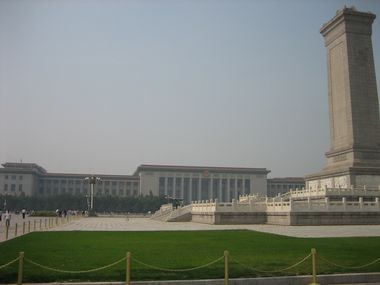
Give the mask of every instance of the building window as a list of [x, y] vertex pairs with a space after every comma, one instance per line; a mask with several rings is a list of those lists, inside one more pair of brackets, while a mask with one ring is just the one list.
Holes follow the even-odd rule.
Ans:
[[112, 186], [116, 186], [117, 184], [117, 182], [116, 181], [112, 181]]
[[16, 180], [16, 175], [12, 175], [11, 178], [12, 180]]
[[12, 192], [16, 191], [16, 184], [11, 184], [11, 190]]
[[19, 180], [23, 180], [23, 176], [21, 174], [19, 177]]
[[119, 196], [124, 196], [124, 190], [123, 189], [119, 189]]
[[8, 179], [8, 175], [5, 175], [5, 179], [7, 180]]
[[23, 189], [23, 185], [21, 184], [19, 184], [19, 189], [18, 189], [20, 193]]
[[4, 190], [5, 192], [8, 191], [8, 184], [4, 184]]

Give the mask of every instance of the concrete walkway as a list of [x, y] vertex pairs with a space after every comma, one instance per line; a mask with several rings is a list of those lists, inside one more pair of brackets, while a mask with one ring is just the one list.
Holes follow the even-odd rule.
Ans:
[[103, 217], [99, 218], [86, 218], [75, 221], [60, 227], [53, 228], [52, 231], [140, 231], [177, 231], [210, 230], [243, 229], [289, 236], [298, 237], [343, 237], [366, 236], [380, 236], [380, 225], [365, 225], [343, 226], [289, 226], [267, 225], [212, 225], [189, 222], [164, 222], [148, 219], [150, 218], [132, 218], [128, 219], [125, 217]]
[[[164, 222], [143, 218], [109, 217], [83, 218], [69, 222], [67, 224], [55, 226], [51, 228], [45, 226], [45, 218], [33, 217], [27, 217], [24, 221], [20, 215], [12, 215], [11, 224], [8, 235], [8, 239], [15, 238], [15, 225], [18, 224], [17, 236], [23, 235], [23, 224], [25, 221], [25, 233], [29, 233], [29, 221], [30, 223], [30, 232], [34, 231], [34, 223], [36, 223], [36, 231], [185, 231], [208, 230], [228, 230], [244, 229], [249, 230], [302, 238], [315, 237], [351, 237], [380, 236], [380, 225], [364, 225], [342, 226], [290, 226], [268, 225], [212, 225], [189, 222]], [[0, 223], [0, 242], [5, 240], [5, 223], [4, 220]], [[40, 228], [40, 221], [42, 224]]]

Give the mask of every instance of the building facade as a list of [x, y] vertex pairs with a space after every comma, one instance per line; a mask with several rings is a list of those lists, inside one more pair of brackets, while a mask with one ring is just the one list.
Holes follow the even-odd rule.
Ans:
[[284, 178], [271, 178], [267, 180], [267, 196], [269, 197], [273, 197], [284, 194], [290, 191], [290, 190], [294, 190], [298, 189], [299, 190], [305, 188], [305, 182], [304, 178], [298, 177], [288, 177]]
[[[165, 196], [183, 200], [185, 204], [198, 200], [207, 200], [216, 199], [227, 202], [237, 198], [241, 195], [256, 194], [263, 196], [267, 195], [267, 175], [270, 171], [264, 168], [243, 168], [186, 166], [140, 165], [133, 175], [113, 175], [95, 174], [100, 180], [95, 187], [95, 196], [108, 196], [131, 197], [143, 195]], [[44, 196], [68, 194], [85, 196], [89, 194], [90, 186], [84, 179], [91, 174], [49, 173], [42, 167], [34, 163], [7, 163], [2, 164], [3, 168], [0, 168], [0, 195]]]
[[[6, 163], [2, 164], [3, 168], [0, 168], [0, 194], [4, 195], [27, 196], [44, 196], [68, 194], [71, 195], [82, 195], [84, 196], [89, 194], [90, 185], [83, 179], [91, 174], [77, 174], [55, 173], [49, 173], [42, 167], [34, 163]], [[102, 179], [96, 184], [95, 193], [98, 196], [110, 196], [131, 197], [139, 195], [139, 177], [127, 175], [95, 175]]]
[[238, 199], [239, 195], [252, 194], [259, 194], [265, 196], [267, 187], [267, 175], [270, 171], [264, 168], [241, 168], [190, 166], [175, 166], [153, 165], [140, 165], [137, 169], [134, 175], [139, 176], [141, 193], [144, 194], [152, 193], [159, 196], [167, 196], [183, 200], [185, 204], [195, 201], [218, 199], [219, 201], [228, 202], [234, 199]]

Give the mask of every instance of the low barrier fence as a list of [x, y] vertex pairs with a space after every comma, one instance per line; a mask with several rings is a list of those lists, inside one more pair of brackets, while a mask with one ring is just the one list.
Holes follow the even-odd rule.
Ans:
[[25, 256], [24, 252], [20, 252], [18, 257], [0, 266], [0, 270], [10, 266], [18, 262], [17, 284], [22, 285], [24, 277], [24, 266], [26, 262], [31, 265], [45, 270], [70, 274], [77, 274], [90, 273], [107, 269], [119, 264], [125, 262], [125, 284], [130, 285], [132, 277], [131, 272], [131, 266], [132, 262], [153, 270], [168, 272], [184, 272], [193, 271], [208, 267], [219, 262], [224, 262], [224, 285], [229, 285], [230, 273], [230, 264], [233, 263], [257, 273], [270, 273], [270, 274], [286, 272], [299, 266], [307, 261], [311, 260], [311, 267], [308, 269], [311, 276], [311, 281], [310, 285], [317, 284], [317, 280], [318, 276], [317, 271], [317, 260], [322, 261], [332, 266], [345, 269], [362, 269], [380, 262], [380, 257], [366, 264], [357, 266], [347, 266], [336, 263], [322, 256], [317, 257], [317, 253], [316, 249], [312, 248], [310, 253], [300, 260], [293, 264], [283, 268], [279, 268], [275, 270], [264, 270], [250, 266], [230, 256], [229, 252], [226, 250], [223, 255], [205, 264], [190, 268], [175, 269], [161, 267], [147, 263], [136, 258], [132, 257], [131, 253], [127, 251], [126, 256], [107, 265], [101, 267], [85, 270], [80, 270], [76, 271], [59, 269], [38, 263], [26, 257]]
[[13, 223], [5, 224], [0, 232], [3, 236], [4, 241], [27, 233], [39, 231], [46, 231], [56, 227], [64, 225], [74, 220], [81, 218], [81, 216], [67, 216], [65, 217], [52, 217], [36, 219], [31, 220], [27, 221], [23, 221], [22, 223]]

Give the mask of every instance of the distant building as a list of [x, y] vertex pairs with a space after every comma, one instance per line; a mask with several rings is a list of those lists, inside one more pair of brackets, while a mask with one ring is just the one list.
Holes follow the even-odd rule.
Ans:
[[[85, 177], [90, 176], [90, 174], [77, 174], [55, 173], [48, 173], [45, 169], [38, 165], [33, 163], [7, 163], [2, 164], [3, 168], [0, 168], [0, 194], [5, 195], [45, 196], [65, 194], [76, 195], [88, 195], [90, 186], [84, 180]], [[95, 174], [102, 179], [95, 187], [95, 194], [98, 196], [111, 196], [130, 197], [139, 195], [139, 177], [126, 175], [101, 175]]]
[[[130, 197], [142, 195], [166, 196], [179, 199], [183, 199], [186, 204], [196, 200], [207, 200], [216, 199], [227, 202], [246, 194], [259, 194], [265, 197], [267, 189], [267, 175], [270, 171], [264, 168], [242, 168], [220, 167], [188, 166], [148, 165], [140, 165], [133, 175], [115, 175], [95, 174], [102, 179], [95, 186], [95, 196], [107, 196]], [[89, 194], [90, 187], [83, 179], [91, 174], [49, 173], [42, 167], [34, 163], [7, 163], [2, 164], [3, 168], [0, 168], [0, 195], [48, 196], [65, 194], [85, 196]]]
[[189, 166], [142, 165], [141, 164], [133, 175], [140, 176], [140, 188], [142, 193], [146, 194], [151, 192], [155, 195], [163, 196], [166, 195], [175, 198], [182, 198], [186, 204], [192, 201], [217, 199], [226, 202], [245, 194], [255, 194], [266, 195], [266, 185], [267, 175], [270, 171], [264, 168], [243, 168], [221, 167]]
[[267, 193], [268, 197], [273, 197], [289, 192], [290, 189], [296, 190], [297, 189], [301, 189], [305, 187], [305, 179], [301, 177], [288, 177], [284, 178], [273, 178], [267, 179]]

